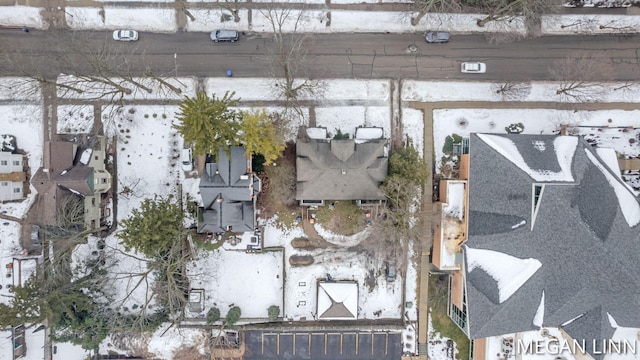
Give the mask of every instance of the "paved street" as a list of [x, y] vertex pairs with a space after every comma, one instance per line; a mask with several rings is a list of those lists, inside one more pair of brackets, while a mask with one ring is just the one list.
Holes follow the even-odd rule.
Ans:
[[[442, 79], [491, 80], [550, 80], [549, 69], [557, 60], [567, 57], [580, 57], [584, 55], [615, 65], [615, 76], [604, 80], [635, 80], [639, 69], [640, 35], [623, 37], [606, 35], [576, 36], [553, 36], [523, 40], [508, 44], [489, 44], [483, 35], [455, 35], [449, 44], [426, 44], [421, 33], [402, 34], [311, 34], [307, 43], [310, 48], [310, 61], [314, 70], [310, 75], [325, 78], [406, 78], [426, 80]], [[107, 32], [94, 33], [91, 40], [98, 48], [106, 43], [124, 47], [141, 55], [156, 74], [174, 75], [176, 68], [179, 76], [224, 76], [226, 70], [233, 70], [234, 76], [247, 77], [260, 77], [267, 76], [266, 52], [272, 41], [268, 33], [247, 33], [236, 43], [212, 43], [207, 33], [186, 33], [164, 34], [141, 33], [138, 43], [124, 44], [115, 44]], [[40, 64], [46, 64], [57, 52], [70, 50], [53, 48], [48, 37], [52, 32], [34, 31], [25, 34], [17, 29], [0, 29], [3, 53], [21, 57], [26, 65], [30, 57]], [[487, 62], [487, 74], [460, 74], [459, 62], [470, 60]], [[55, 36], [65, 36], [63, 31]]]
[[364, 360], [395, 360], [401, 357], [402, 344], [399, 333], [377, 331], [373, 332], [353, 331], [324, 331], [302, 332], [268, 331], [251, 330], [244, 333], [246, 345], [243, 360], [299, 359]]

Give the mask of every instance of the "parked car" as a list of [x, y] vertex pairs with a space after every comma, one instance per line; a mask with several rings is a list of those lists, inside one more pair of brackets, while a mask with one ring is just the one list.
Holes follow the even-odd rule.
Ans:
[[448, 43], [450, 40], [450, 34], [446, 32], [426, 32], [425, 35], [425, 39], [427, 43]]
[[190, 148], [185, 148], [187, 149], [183, 149], [181, 155], [181, 159], [182, 167], [184, 171], [192, 171], [193, 169], [192, 156], [192, 149]]
[[32, 225], [31, 230], [31, 235], [30, 237], [32, 245], [41, 245], [40, 234], [40, 227], [37, 225]]
[[486, 71], [486, 64], [481, 62], [465, 62], [461, 63], [461, 72], [464, 73], [485, 73]]
[[385, 272], [387, 281], [390, 282], [394, 282], [396, 278], [397, 274], [396, 273], [396, 265], [395, 261], [388, 261], [390, 262], [385, 262], [386, 267]]
[[115, 30], [113, 33], [113, 39], [117, 41], [137, 41], [138, 39], [138, 32], [134, 30]]
[[239, 39], [239, 34], [236, 30], [232, 30], [218, 29], [220, 30], [215, 30], [211, 32], [210, 37], [212, 41], [217, 42], [224, 41], [228, 41], [233, 43]]

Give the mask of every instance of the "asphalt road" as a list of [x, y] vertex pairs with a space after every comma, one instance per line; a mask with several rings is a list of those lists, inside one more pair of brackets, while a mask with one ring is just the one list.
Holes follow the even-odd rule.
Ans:
[[[404, 34], [315, 34], [310, 36], [306, 43], [309, 47], [309, 61], [312, 71], [311, 76], [333, 78], [409, 78], [426, 80], [435, 79], [526, 80], [550, 80], [549, 67], [559, 60], [568, 57], [590, 56], [604, 63], [615, 64], [615, 75], [600, 80], [636, 80], [640, 74], [640, 36], [552, 36], [524, 40], [506, 44], [490, 44], [483, 35], [455, 35], [449, 44], [427, 44], [420, 33]], [[115, 43], [105, 31], [94, 34], [91, 42], [97, 46], [121, 46], [128, 51], [135, 50], [157, 74], [174, 75], [176, 71], [179, 76], [224, 76], [226, 70], [233, 70], [234, 76], [247, 77], [268, 76], [268, 63], [265, 56], [272, 42], [269, 34], [245, 33], [237, 43], [214, 43], [210, 41], [207, 33], [186, 33], [164, 34], [142, 33], [137, 43]], [[58, 49], [52, 44], [47, 31], [31, 31], [25, 34], [18, 29], [0, 29], [0, 53], [16, 57], [26, 64], [34, 61], [44, 65], [57, 52], [70, 50]], [[486, 74], [460, 74], [459, 65], [461, 61], [486, 61], [487, 69]]]

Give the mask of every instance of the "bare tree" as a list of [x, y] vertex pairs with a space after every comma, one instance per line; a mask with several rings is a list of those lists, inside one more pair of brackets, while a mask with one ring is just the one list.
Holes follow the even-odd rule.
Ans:
[[217, 0], [216, 3], [222, 8], [230, 12], [234, 18], [234, 22], [240, 22], [239, 9], [240, 11], [240, 1], [238, 0], [222, 0], [224, 1]]
[[478, 26], [483, 27], [488, 23], [494, 21], [501, 21], [510, 20], [517, 16], [522, 16], [529, 21], [538, 21], [543, 14], [551, 14], [556, 12], [560, 9], [562, 4], [561, 0], [485, 0], [483, 4], [490, 14], [476, 22]]
[[610, 80], [614, 77], [614, 70], [611, 63], [603, 60], [592, 58], [585, 55], [578, 58], [573, 58], [567, 57], [556, 62], [549, 69], [549, 73], [552, 79], [560, 82], [555, 93], [565, 99], [571, 99], [575, 101], [582, 102], [597, 101], [599, 97], [605, 94], [605, 89], [603, 82]]
[[126, 47], [121, 43], [110, 41], [95, 33], [51, 30], [45, 34], [50, 49], [56, 49], [43, 55], [39, 49], [31, 49], [29, 57], [22, 54], [5, 54], [0, 62], [0, 74], [21, 76], [26, 78], [19, 87], [23, 92], [39, 91], [41, 85], [54, 85], [57, 97], [80, 97], [90, 100], [107, 100], [111, 103], [121, 103], [125, 96], [140, 91], [150, 93], [166, 88], [175, 93], [180, 93], [180, 88], [163, 79], [163, 75], [154, 73], [151, 69], [151, 65], [145, 58], [145, 51], [138, 46]]
[[310, 60], [309, 49], [313, 48], [310, 35], [299, 30], [311, 19], [307, 16], [306, 10], [294, 4], [284, 3], [271, 3], [271, 5], [258, 11], [270, 22], [274, 45], [269, 48], [265, 59], [269, 65], [269, 76], [274, 79], [275, 94], [285, 102], [283, 118], [289, 118], [289, 113], [293, 112], [299, 116], [304, 116], [300, 100], [304, 98], [317, 98], [322, 96], [325, 86], [325, 82], [313, 78]]
[[508, 101], [521, 100], [527, 97], [530, 93], [532, 88], [530, 83], [526, 82], [506, 82], [502, 83], [496, 83], [492, 84], [492, 88], [496, 94], [499, 94], [504, 101]]
[[411, 18], [411, 25], [416, 26], [424, 16], [428, 13], [436, 13], [443, 14], [454, 13], [458, 13], [463, 11], [463, 5], [456, 0], [414, 0], [410, 9], [412, 11], [418, 12], [415, 16]]
[[[111, 305], [105, 311], [112, 313], [109, 322], [111, 328], [115, 331], [119, 331], [139, 333], [148, 329], [150, 321], [167, 317], [172, 321], [179, 321], [183, 316], [183, 311], [188, 301], [189, 282], [185, 270], [187, 262], [192, 259], [188, 243], [185, 239], [173, 242], [168, 252], [148, 258], [140, 257], [117, 248], [107, 248], [107, 262], [114, 269], [106, 275], [106, 281], [104, 291], [112, 297]], [[137, 269], [124, 268], [118, 271], [118, 258], [132, 260], [141, 264]], [[124, 289], [124, 294], [114, 294], [116, 286]]]
[[65, 227], [84, 224], [84, 200], [81, 195], [69, 194], [61, 199], [58, 204], [57, 219], [58, 226]]

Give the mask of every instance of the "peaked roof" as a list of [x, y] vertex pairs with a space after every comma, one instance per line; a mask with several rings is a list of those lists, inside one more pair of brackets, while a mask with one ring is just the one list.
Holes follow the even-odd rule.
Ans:
[[229, 149], [229, 155], [221, 148], [216, 156], [208, 156], [200, 182], [199, 187], [203, 203], [204, 210], [198, 226], [198, 232], [226, 232], [230, 226], [236, 232], [250, 231], [254, 229], [254, 199], [260, 191], [260, 179], [251, 172], [251, 158], [246, 157], [244, 147], [234, 146]]
[[299, 139], [296, 146], [297, 191], [296, 200], [381, 200], [385, 198], [383, 193], [378, 188], [385, 178], [387, 173], [388, 159], [385, 152], [386, 139], [374, 139], [358, 144], [354, 139], [342, 140]]
[[[538, 329], [533, 323], [537, 309], [542, 309], [542, 326], [561, 327], [574, 339], [610, 339], [614, 329], [606, 317], [608, 313], [622, 327], [640, 328], [640, 281], [637, 276], [640, 271], [640, 253], [637, 249], [640, 241], [640, 205], [633, 193], [581, 137], [534, 135], [489, 135], [472, 134], [470, 140], [469, 203], [469, 236], [464, 246], [469, 330], [470, 337], [477, 338]], [[491, 252], [500, 253], [523, 265], [540, 263], [539, 268], [525, 267], [528, 271], [523, 278], [510, 274], [492, 263], [469, 258], [470, 249], [482, 249], [488, 251], [485, 255], [493, 259]], [[535, 185], [544, 186], [533, 225], [532, 217], [534, 190]], [[496, 143], [507, 144], [511, 152], [507, 154]], [[544, 302], [540, 304], [544, 290]]]
[[342, 282], [318, 282], [318, 289], [317, 310], [318, 318], [327, 320], [332, 319], [357, 319], [358, 297], [358, 286], [357, 282], [347, 281]]

